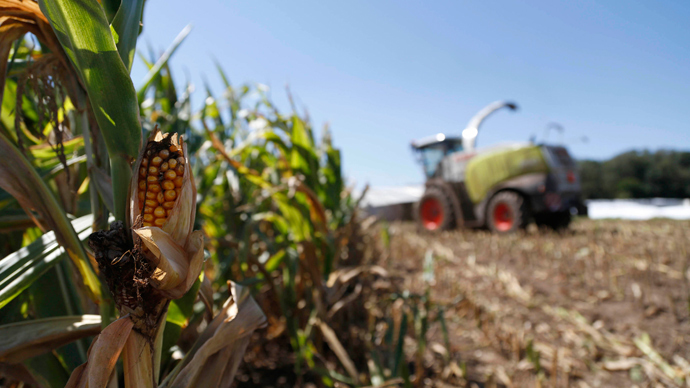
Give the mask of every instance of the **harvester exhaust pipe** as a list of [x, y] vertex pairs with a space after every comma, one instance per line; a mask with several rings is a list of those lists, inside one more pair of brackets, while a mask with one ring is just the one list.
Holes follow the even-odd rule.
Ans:
[[490, 104], [477, 113], [469, 122], [466, 128], [462, 132], [463, 146], [466, 151], [474, 150], [476, 138], [478, 134], [480, 126], [485, 119], [494, 112], [504, 107], [506, 107], [512, 110], [517, 110], [517, 106], [515, 103], [506, 101], [497, 101]]

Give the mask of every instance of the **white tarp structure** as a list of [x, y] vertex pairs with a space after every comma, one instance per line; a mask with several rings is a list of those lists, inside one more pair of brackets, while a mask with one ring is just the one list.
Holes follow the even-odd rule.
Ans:
[[586, 201], [589, 212], [589, 217], [593, 219], [616, 218], [620, 219], [645, 220], [656, 218], [685, 219], [690, 219], [690, 199], [675, 199], [655, 198], [653, 199], [627, 200], [592, 200]]
[[[589, 212], [589, 217], [593, 219], [603, 219], [608, 218], [638, 220], [646, 220], [654, 218], [690, 219], [690, 199], [676, 199], [655, 198], [647, 199], [625, 200], [621, 199], [613, 200], [586, 200]], [[370, 214], [379, 216], [385, 219], [410, 219], [411, 204], [417, 202], [422, 196], [424, 189], [424, 185], [407, 185], [409, 186], [372, 187], [362, 201], [362, 207]]]
[[410, 185], [408, 186], [398, 186], [370, 188], [360, 204], [367, 213], [389, 221], [398, 220], [408, 220], [412, 219], [412, 204], [418, 201], [424, 193], [424, 185]]
[[373, 208], [406, 203], [414, 203], [420, 199], [424, 192], [424, 185], [410, 185], [408, 186], [395, 186], [370, 188], [361, 203], [363, 208]]

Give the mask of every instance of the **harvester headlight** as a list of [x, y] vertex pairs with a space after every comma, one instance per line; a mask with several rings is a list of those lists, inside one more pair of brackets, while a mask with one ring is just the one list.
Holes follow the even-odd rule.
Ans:
[[467, 128], [463, 130], [462, 135], [463, 138], [473, 138], [477, 136], [478, 135], [478, 131], [477, 128]]

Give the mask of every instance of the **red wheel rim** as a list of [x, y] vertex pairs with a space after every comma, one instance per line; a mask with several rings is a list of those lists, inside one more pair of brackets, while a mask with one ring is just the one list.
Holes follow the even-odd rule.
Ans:
[[426, 229], [431, 230], [435, 230], [440, 227], [444, 217], [443, 210], [441, 204], [437, 199], [433, 198], [427, 198], [421, 203], [420, 210], [420, 217], [423, 225]]
[[498, 231], [506, 231], [510, 230], [513, 225], [513, 214], [510, 208], [506, 203], [500, 203], [495, 206], [493, 213], [493, 217], [494, 225]]

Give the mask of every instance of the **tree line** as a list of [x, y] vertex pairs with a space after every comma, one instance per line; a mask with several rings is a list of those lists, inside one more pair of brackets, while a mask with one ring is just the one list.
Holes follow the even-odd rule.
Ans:
[[585, 199], [643, 198], [661, 197], [666, 198], [690, 198], [690, 152], [682, 151], [661, 150], [654, 152], [646, 151], [631, 151], [623, 153], [605, 161], [583, 160], [579, 162], [583, 195]]

